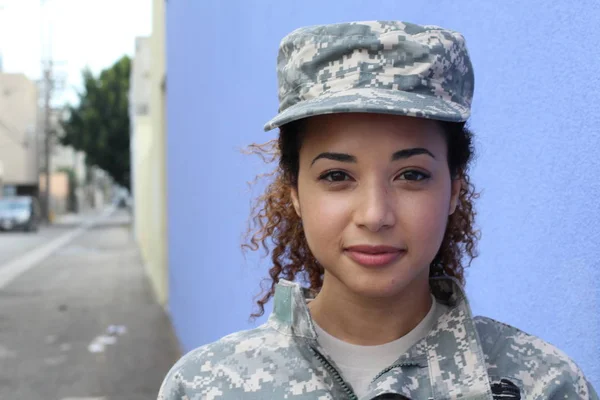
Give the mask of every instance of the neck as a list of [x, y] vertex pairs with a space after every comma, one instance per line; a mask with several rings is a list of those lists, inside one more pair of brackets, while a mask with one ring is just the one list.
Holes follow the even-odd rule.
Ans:
[[325, 273], [322, 289], [317, 296], [309, 305], [311, 316], [320, 327], [333, 336], [348, 343], [367, 346], [385, 344], [404, 336], [416, 327], [423, 319], [431, 309], [432, 303], [428, 279], [417, 279], [397, 296], [388, 298], [369, 298], [353, 292], [341, 282], [334, 277]]

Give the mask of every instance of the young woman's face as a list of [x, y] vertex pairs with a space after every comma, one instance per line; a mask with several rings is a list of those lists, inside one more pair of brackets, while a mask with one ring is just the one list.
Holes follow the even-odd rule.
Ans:
[[447, 161], [447, 148], [441, 127], [435, 121], [399, 116], [355, 113], [351, 114], [333, 114], [308, 118], [304, 127], [305, 136], [300, 149], [298, 187], [292, 190], [293, 205], [302, 220], [307, 241], [314, 256], [326, 271], [325, 284], [330, 280], [356, 294], [373, 298], [391, 297], [402, 293], [413, 285], [426, 285], [429, 274], [429, 266], [441, 245], [449, 215], [455, 211], [461, 181], [451, 179]]

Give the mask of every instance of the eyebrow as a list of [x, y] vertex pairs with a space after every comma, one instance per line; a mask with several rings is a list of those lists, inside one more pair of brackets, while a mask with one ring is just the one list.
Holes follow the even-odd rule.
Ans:
[[398, 151], [393, 154], [390, 161], [394, 161], [408, 158], [412, 156], [424, 154], [428, 155], [434, 159], [435, 159], [435, 156], [428, 150], [424, 148], [408, 148], [410, 149], [406, 149]]
[[[326, 159], [343, 162], [353, 163], [357, 163], [357, 158], [352, 155], [343, 153], [327, 152], [323, 152], [316, 156], [312, 161], [311, 166], [319, 159]], [[414, 156], [424, 154], [429, 156], [435, 159], [435, 156], [428, 150], [424, 148], [411, 148], [407, 149], [400, 150], [394, 153], [391, 158], [391, 161], [395, 161], [408, 158]]]

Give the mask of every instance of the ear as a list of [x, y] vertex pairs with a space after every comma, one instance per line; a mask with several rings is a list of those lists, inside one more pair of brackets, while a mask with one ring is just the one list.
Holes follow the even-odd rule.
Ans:
[[458, 204], [460, 192], [462, 187], [463, 182], [461, 178], [457, 178], [452, 180], [451, 187], [451, 195], [449, 211], [449, 215], [452, 215], [456, 210]]
[[297, 187], [291, 187], [290, 192], [292, 203], [297, 215], [301, 218], [301, 212]]

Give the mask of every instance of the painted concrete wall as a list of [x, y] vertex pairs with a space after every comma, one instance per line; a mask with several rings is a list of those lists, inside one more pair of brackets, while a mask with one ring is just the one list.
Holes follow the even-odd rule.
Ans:
[[600, 33], [600, 5], [594, 0], [545, 2], [541, 0], [489, 2], [471, 0], [406, 2], [397, 0], [297, 1], [287, 0], [255, 2], [206, 0], [202, 2], [180, 1], [167, 2], [168, 129], [170, 307], [175, 328], [185, 350], [217, 339], [230, 332], [251, 327], [247, 320], [260, 278], [266, 275], [268, 264], [252, 254], [245, 260], [238, 249], [248, 213], [251, 195], [245, 183], [265, 169], [258, 160], [240, 154], [239, 149], [253, 142], [262, 142], [274, 136], [262, 132], [262, 126], [277, 110], [275, 64], [279, 40], [298, 26], [354, 20], [393, 19], [445, 26], [465, 33], [476, 70], [476, 92], [471, 126], [477, 134], [478, 160], [472, 175], [475, 183], [483, 193], [478, 205], [480, 226], [483, 232], [481, 255], [473, 264], [467, 278], [474, 312], [502, 320], [547, 340], [561, 348], [580, 364], [597, 388], [600, 384], [600, 163], [597, 153], [600, 149], [598, 99], [600, 80], [597, 68], [600, 50], [594, 40]]
[[151, 59], [150, 82], [151, 86], [150, 109], [150, 119], [153, 136], [153, 141], [150, 153], [150, 162], [147, 166], [146, 172], [149, 174], [152, 185], [148, 194], [149, 204], [149, 213], [147, 217], [151, 222], [153, 239], [150, 248], [147, 264], [155, 291], [161, 304], [166, 305], [168, 296], [167, 225], [167, 208], [166, 204], [167, 198], [166, 173], [166, 135], [164, 79], [165, 75], [165, 0], [153, 0], [153, 16], [152, 33], [150, 42], [151, 50]]
[[153, 29], [151, 37], [139, 40], [132, 75], [134, 80], [131, 92], [132, 102], [133, 139], [132, 144], [134, 208], [135, 234], [153, 288], [159, 304], [166, 305], [168, 296], [168, 280], [166, 214], [166, 157], [165, 134], [166, 136], [164, 79], [165, 73], [165, 19], [164, 0], [153, 0]]
[[153, 220], [151, 207], [153, 200], [150, 195], [154, 182], [153, 177], [150, 171], [153, 163], [152, 154], [153, 143], [155, 142], [150, 113], [151, 84], [150, 77], [152, 59], [151, 54], [151, 45], [149, 37], [138, 37], [136, 41], [136, 48], [132, 63], [130, 92], [131, 146], [132, 185], [134, 234], [151, 283], [158, 298], [157, 281], [152, 263], [152, 249], [158, 236], [153, 228]]

